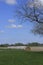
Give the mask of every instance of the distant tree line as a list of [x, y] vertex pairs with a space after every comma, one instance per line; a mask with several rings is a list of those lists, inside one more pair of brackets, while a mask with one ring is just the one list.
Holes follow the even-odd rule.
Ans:
[[33, 43], [28, 43], [27, 46], [43, 46], [43, 44], [42, 43], [32, 42]]
[[43, 44], [36, 42], [31, 42], [33, 43], [29, 43], [25, 44], [21, 43], [9, 44], [0, 44], [0, 47], [4, 47], [13, 46], [43, 46]]

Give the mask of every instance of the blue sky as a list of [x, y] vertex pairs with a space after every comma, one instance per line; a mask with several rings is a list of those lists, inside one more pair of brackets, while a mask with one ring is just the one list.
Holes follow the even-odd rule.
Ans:
[[[15, 10], [17, 5], [19, 4], [21, 4], [22, 5], [23, 3], [22, 1], [22, 4], [21, 3], [22, 0], [0, 0], [0, 43], [11, 43], [9, 44], [14, 43], [20, 42], [23, 43], [34, 42], [38, 42], [43, 43], [43, 37], [41, 37], [38, 35], [34, 35], [31, 31], [31, 30], [33, 26], [33, 24], [27, 21], [27, 22], [20, 24], [19, 22], [21, 21], [19, 20], [18, 19], [14, 17], [14, 12], [15, 14], [14, 10]], [[25, 4], [26, 0], [24, 0], [24, 2]]]

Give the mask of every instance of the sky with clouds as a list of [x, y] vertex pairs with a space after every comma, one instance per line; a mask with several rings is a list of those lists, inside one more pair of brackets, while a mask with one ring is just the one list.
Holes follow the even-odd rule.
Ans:
[[[24, 3], [22, 1], [24, 0], [0, 0], [0, 43], [11, 43], [9, 44], [14, 43], [20, 42], [23, 43], [34, 42], [38, 42], [43, 43], [43, 37], [42, 37], [32, 34], [30, 30], [31, 30], [33, 26], [32, 23], [28, 22], [28, 21], [24, 23], [20, 24], [22, 23], [18, 23], [21, 21], [19, 20], [18, 19], [14, 17], [14, 12], [15, 14], [14, 10], [15, 10], [17, 5], [21, 4], [22, 6], [21, 2]], [[23, 1], [26, 2], [26, 0]]]

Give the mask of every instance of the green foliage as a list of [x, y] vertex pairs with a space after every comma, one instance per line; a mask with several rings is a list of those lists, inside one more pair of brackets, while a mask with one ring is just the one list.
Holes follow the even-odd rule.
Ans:
[[0, 47], [8, 47], [10, 45], [8, 44], [0, 44]]
[[24, 44], [22, 43], [15, 43], [14, 46], [24, 46]]
[[39, 46], [40, 44], [41, 43], [33, 42], [32, 43], [28, 43], [27, 45], [32, 46]]
[[0, 65], [43, 65], [43, 52], [29, 52], [22, 50], [16, 50], [11, 49], [7, 50], [0, 50]]
[[[15, 43], [15, 44], [11, 44], [9, 43], [9, 44], [0, 44], [0, 47], [8, 47], [8, 46], [43, 46], [43, 44], [37, 42], [28, 43], [28, 44], [26, 43], [26, 44], [23, 44], [23, 43]], [[10, 45], [9, 45], [10, 44]]]

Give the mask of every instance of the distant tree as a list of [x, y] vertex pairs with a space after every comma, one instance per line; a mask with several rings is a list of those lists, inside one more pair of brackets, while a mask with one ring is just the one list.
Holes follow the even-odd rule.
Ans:
[[24, 46], [24, 44], [22, 43], [15, 43], [14, 46]]
[[28, 43], [27, 46], [40, 46], [40, 43], [34, 42], [30, 43]]
[[0, 44], [0, 47], [8, 47], [10, 45], [8, 44]]
[[[17, 17], [20, 17], [20, 19], [22, 19], [22, 20], [27, 20], [31, 22], [34, 22], [35, 26], [34, 29], [32, 30], [32, 32], [37, 34], [42, 34], [43, 35], [43, 5], [41, 4], [41, 2], [40, 2], [41, 0], [27, 0], [27, 2], [25, 3], [22, 6], [21, 5], [19, 6], [16, 12], [17, 12]], [[24, 0], [25, 1], [25, 0]], [[22, 2], [21, 2], [22, 3]], [[20, 6], [21, 6], [21, 7]]]
[[14, 46], [14, 44], [9, 45], [12, 46]]

